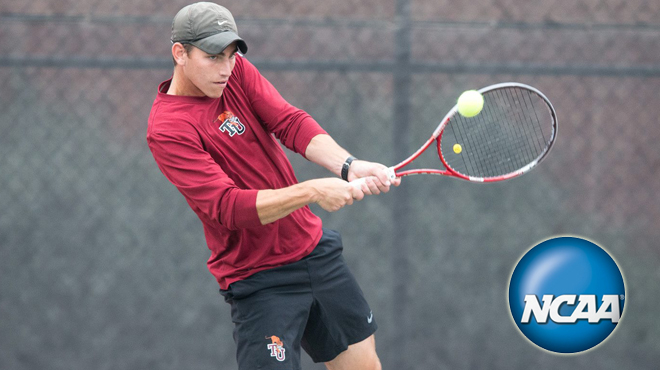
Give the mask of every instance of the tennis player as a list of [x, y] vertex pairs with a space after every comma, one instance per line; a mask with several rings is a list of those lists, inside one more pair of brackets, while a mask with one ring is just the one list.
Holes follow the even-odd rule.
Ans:
[[[176, 14], [172, 27], [172, 54], [175, 64], [172, 78], [160, 84], [149, 118], [147, 141], [160, 170], [178, 189], [202, 222], [208, 247], [212, 253], [206, 265], [219, 283], [221, 295], [230, 303], [239, 369], [301, 369], [301, 347], [317, 362], [324, 362], [328, 369], [380, 369], [380, 362], [376, 353], [374, 335], [377, 326], [372, 312], [342, 256], [342, 242], [339, 233], [322, 227], [322, 222], [307, 206], [313, 202], [332, 212], [372, 194], [389, 191], [391, 185], [399, 186], [400, 179], [389, 181], [382, 164], [355, 159], [332, 139], [310, 115], [288, 103], [243, 55], [247, 52], [246, 42], [239, 37], [234, 19], [228, 9], [213, 3], [203, 2], [186, 6]], [[291, 165], [277, 140], [290, 149], [339, 176], [298, 182]], [[346, 182], [365, 177], [365, 183], [359, 189]]]

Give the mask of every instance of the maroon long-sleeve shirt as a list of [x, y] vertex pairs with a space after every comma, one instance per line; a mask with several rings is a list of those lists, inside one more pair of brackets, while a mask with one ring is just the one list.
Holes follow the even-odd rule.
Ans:
[[303, 155], [313, 136], [326, 133], [310, 115], [286, 102], [276, 90], [249, 61], [237, 54], [235, 67], [221, 98], [166, 95], [171, 80], [161, 83], [149, 117], [147, 135], [148, 144], [161, 171], [179, 190], [202, 222], [208, 247], [212, 253], [206, 265], [224, 290], [233, 283], [259, 271], [296, 261], [309, 254], [318, 242], [322, 233], [322, 221], [306, 206], [273, 223], [261, 226], [256, 209], [256, 197], [258, 190], [283, 188], [298, 183], [291, 165], [276, 139], [288, 148]]

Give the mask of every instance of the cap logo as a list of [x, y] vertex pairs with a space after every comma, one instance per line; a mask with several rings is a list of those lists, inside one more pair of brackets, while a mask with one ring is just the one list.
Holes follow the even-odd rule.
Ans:
[[226, 23], [228, 22], [226, 21], [221, 21], [223, 22], [218, 21], [218, 25], [221, 26]]

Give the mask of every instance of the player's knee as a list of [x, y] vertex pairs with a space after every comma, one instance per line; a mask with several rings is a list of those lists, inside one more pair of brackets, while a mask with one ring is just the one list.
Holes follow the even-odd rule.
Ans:
[[370, 342], [370, 346], [367, 357], [368, 359], [366, 368], [370, 370], [382, 370], [381, 362], [380, 361], [376, 351], [375, 344], [375, 340], [373, 336], [370, 338], [366, 340]]
[[376, 355], [375, 360], [375, 362], [373, 364], [372, 370], [382, 370], [382, 367], [379, 359]]
[[381, 362], [380, 361], [378, 356], [374, 350], [373, 352], [369, 354], [368, 359], [365, 363], [365, 367], [364, 365], [365, 370], [382, 370]]

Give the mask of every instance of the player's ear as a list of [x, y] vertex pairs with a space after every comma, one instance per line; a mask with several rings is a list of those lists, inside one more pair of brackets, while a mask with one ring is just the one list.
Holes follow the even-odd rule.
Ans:
[[177, 42], [172, 45], [172, 56], [174, 61], [176, 65], [185, 65], [186, 58], [185, 57], [187, 53], [183, 45], [182, 44]]

